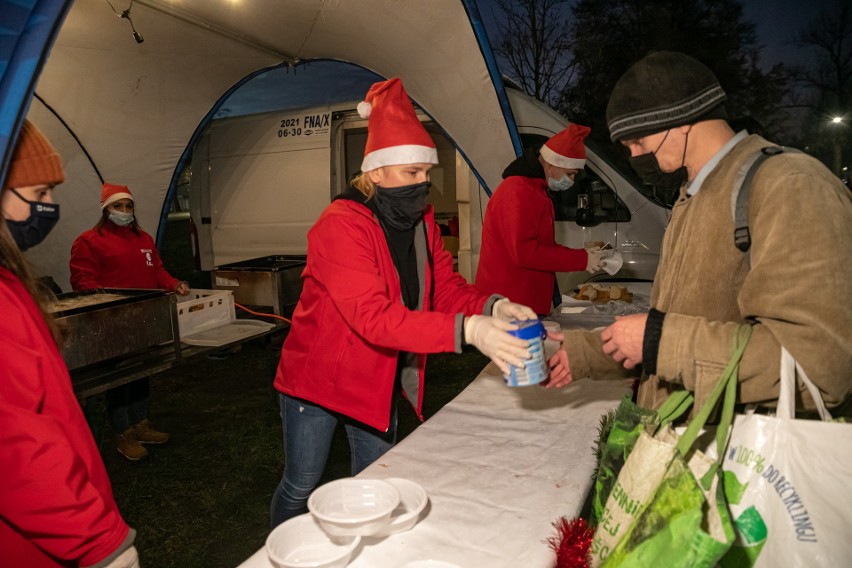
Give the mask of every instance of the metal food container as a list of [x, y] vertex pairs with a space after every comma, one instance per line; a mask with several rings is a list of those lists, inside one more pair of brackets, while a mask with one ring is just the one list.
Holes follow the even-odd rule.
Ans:
[[306, 256], [272, 255], [216, 267], [213, 272], [213, 285], [215, 289], [232, 290], [235, 303], [253, 306], [268, 306], [272, 308], [273, 313], [288, 317], [292, 315], [302, 290], [301, 274], [306, 264]]
[[81, 292], [71, 292], [58, 295], [56, 300], [48, 304], [48, 310], [63, 327], [64, 339], [62, 355], [69, 369], [74, 370], [110, 360], [143, 352], [153, 347], [172, 344], [176, 352], [180, 353], [175, 294], [159, 290], [107, 288]]

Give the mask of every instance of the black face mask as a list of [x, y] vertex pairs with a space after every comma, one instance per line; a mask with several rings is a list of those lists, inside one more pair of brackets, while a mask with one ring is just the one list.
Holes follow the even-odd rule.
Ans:
[[656, 153], [665, 141], [665, 137], [656, 151], [629, 158], [631, 166], [645, 184], [654, 187], [654, 192], [666, 205], [673, 205], [679, 195], [680, 188], [688, 179], [688, 171], [684, 164], [686, 149], [686, 142], [684, 146], [684, 159], [681, 166], [672, 172], [663, 172], [660, 168], [656, 157]]
[[14, 188], [9, 189], [19, 198], [30, 205], [30, 215], [25, 221], [6, 221], [8, 227], [20, 250], [24, 251], [42, 242], [59, 220], [59, 205], [25, 200]]
[[412, 228], [422, 219], [431, 182], [392, 188], [384, 188], [377, 185], [374, 197], [377, 211], [381, 220], [398, 230], [407, 230]]

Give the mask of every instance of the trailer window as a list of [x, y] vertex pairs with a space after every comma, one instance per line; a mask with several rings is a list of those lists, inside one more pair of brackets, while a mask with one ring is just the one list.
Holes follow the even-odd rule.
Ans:
[[576, 177], [575, 183], [569, 190], [561, 192], [549, 192], [554, 205], [556, 221], [576, 221], [578, 200], [582, 194], [587, 197], [595, 219], [598, 223], [609, 222], [629, 222], [631, 217], [629, 209], [613, 190], [609, 187], [593, 172], [588, 167]]

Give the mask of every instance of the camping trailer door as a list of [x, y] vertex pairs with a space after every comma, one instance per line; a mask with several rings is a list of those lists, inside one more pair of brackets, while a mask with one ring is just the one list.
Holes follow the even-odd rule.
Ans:
[[[270, 255], [304, 255], [307, 251], [307, 232], [333, 197], [344, 191], [349, 180], [360, 168], [366, 142], [367, 120], [357, 115], [354, 103], [343, 105], [273, 112], [214, 120], [210, 124], [193, 151], [189, 198], [191, 218], [196, 231], [200, 270], [211, 270], [217, 266]], [[434, 206], [436, 219], [442, 226], [447, 249], [458, 254], [459, 238], [451, 236], [449, 227], [459, 220], [456, 166], [462, 167], [464, 179], [471, 175], [466, 163], [458, 158], [454, 145], [424, 113], [417, 113], [436, 143], [440, 163], [430, 171], [432, 186], [428, 202]]]

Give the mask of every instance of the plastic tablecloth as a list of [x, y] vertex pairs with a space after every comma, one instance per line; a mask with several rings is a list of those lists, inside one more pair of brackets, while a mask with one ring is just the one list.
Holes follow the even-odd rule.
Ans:
[[[518, 568], [552, 567], [556, 557], [545, 541], [556, 532], [551, 524], [562, 516], [577, 516], [591, 487], [594, 466], [593, 445], [601, 415], [616, 405], [629, 389], [628, 380], [599, 381], [581, 380], [561, 390], [532, 387], [507, 388], [497, 367], [491, 364], [456, 398], [358, 476], [366, 478], [404, 477], [423, 485], [431, 499], [414, 529], [381, 539], [363, 538], [349, 568], [398, 568], [415, 559], [450, 562], [465, 568]], [[240, 568], [268, 568], [272, 566], [263, 547], [241, 564]]]

